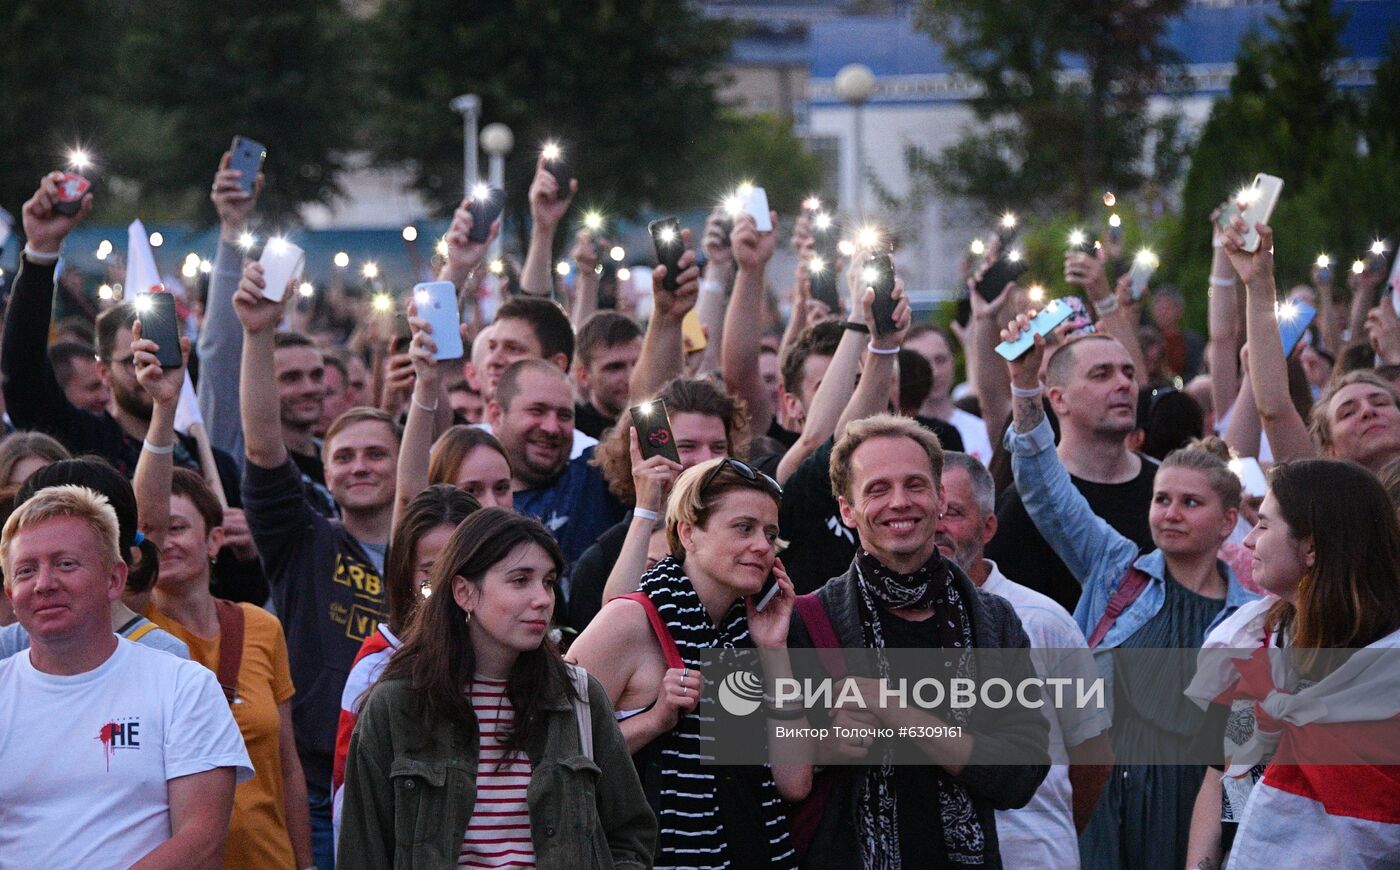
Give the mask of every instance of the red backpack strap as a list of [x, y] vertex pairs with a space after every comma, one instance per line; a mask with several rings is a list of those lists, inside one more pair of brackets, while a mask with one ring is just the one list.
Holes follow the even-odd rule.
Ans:
[[1124, 610], [1131, 605], [1146, 587], [1150, 578], [1142, 571], [1131, 564], [1122, 577], [1118, 586], [1108, 603], [1104, 613], [1087, 640], [1089, 648], [1097, 648]]
[[849, 673], [845, 657], [840, 651], [842, 647], [834, 628], [820, 600], [814, 593], [796, 596], [795, 609], [805, 625], [824, 667], [833, 679], [840, 680]]
[[215, 603], [220, 632], [219, 647], [219, 659], [216, 677], [230, 705], [234, 704], [237, 697], [237, 686], [243, 650], [245, 614], [239, 605], [223, 599], [215, 599]]
[[661, 648], [668, 668], [681, 669], [686, 666], [666, 625], [651, 599], [644, 592], [636, 592], [616, 597], [633, 601], [641, 605], [645, 611], [651, 626]]

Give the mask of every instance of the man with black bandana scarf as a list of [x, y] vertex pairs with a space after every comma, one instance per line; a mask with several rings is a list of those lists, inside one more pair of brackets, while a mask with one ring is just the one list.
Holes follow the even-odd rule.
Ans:
[[[942, 510], [942, 451], [935, 436], [910, 419], [879, 415], [849, 424], [831, 454], [831, 482], [844, 522], [856, 530], [860, 547], [849, 569], [814, 593], [841, 647], [875, 649], [1028, 648], [1029, 642], [1009, 602], [979, 590], [960, 569], [939, 555], [934, 536]], [[999, 711], [995, 732], [978, 732], [975, 711], [960, 737], [935, 739], [903, 738], [927, 757], [928, 764], [893, 766], [894, 741], [851, 737], [836, 751], [848, 759], [869, 758], [867, 765], [827, 767], [826, 774], [834, 777], [821, 820], [803, 867], [862, 868], [866, 870], [945, 867], [1001, 867], [993, 811], [1024, 806], [1048, 772], [1047, 723], [1038, 709]], [[961, 725], [959, 710], [947, 722], [923, 710], [878, 708], [859, 711], [836, 710], [831, 723], [848, 727]], [[878, 655], [871, 673], [851, 673], [865, 697], [879, 696], [873, 680], [889, 677], [889, 664]], [[813, 633], [802, 618], [794, 618], [788, 648], [814, 648]], [[978, 758], [1044, 758], [1042, 763], [1015, 765], [972, 764], [975, 744]]]

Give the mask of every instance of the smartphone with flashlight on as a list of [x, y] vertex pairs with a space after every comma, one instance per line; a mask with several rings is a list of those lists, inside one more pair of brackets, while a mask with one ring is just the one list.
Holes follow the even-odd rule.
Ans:
[[642, 403], [631, 408], [629, 413], [637, 432], [640, 451], [644, 460], [658, 455], [680, 464], [680, 459], [664, 401], [657, 400]]
[[1268, 223], [1281, 194], [1283, 183], [1281, 178], [1263, 173], [1258, 173], [1250, 187], [1237, 199], [1246, 206], [1241, 216], [1245, 225], [1242, 249], [1252, 253], [1258, 250], [1260, 240], [1256, 225]]
[[805, 266], [809, 280], [809, 287], [811, 298], [826, 305], [832, 315], [841, 312], [838, 284], [839, 279], [837, 273], [834, 260], [828, 260], [821, 254], [809, 259]]
[[894, 313], [896, 303], [892, 296], [895, 278], [891, 257], [887, 254], [877, 254], [869, 259], [863, 269], [862, 277], [866, 285], [874, 290], [873, 314], [874, 318], [873, 329], [876, 335], [887, 335], [893, 333], [896, 328]]
[[768, 199], [764, 188], [755, 186], [748, 193], [744, 200], [743, 211], [753, 217], [757, 231], [762, 232], [771, 232], [773, 228]]
[[235, 136], [231, 144], [229, 168], [241, 172], [239, 182], [245, 193], [251, 194], [255, 187], [257, 175], [260, 171], [266, 156], [266, 149], [262, 144], [242, 136]]
[[259, 260], [263, 268], [265, 287], [262, 294], [264, 299], [276, 302], [283, 299], [290, 283], [300, 277], [304, 268], [305, 258], [303, 250], [298, 246], [279, 237], [275, 237], [266, 242]]
[[571, 183], [574, 178], [571, 165], [565, 160], [562, 148], [556, 144], [550, 143], [545, 146], [543, 152], [545, 169], [555, 178], [558, 184], [555, 197], [558, 201], [572, 196]]
[[1150, 251], [1145, 249], [1138, 252], [1135, 256], [1130, 271], [1130, 296], [1133, 301], [1141, 300], [1146, 290], [1149, 281], [1159, 264], [1158, 258]]
[[996, 230], [996, 235], [1000, 242], [1000, 250], [1006, 251], [1019, 233], [1019, 222], [1017, 216], [1011, 212], [1007, 212], [1000, 217]]
[[1069, 234], [1067, 251], [1082, 253], [1090, 256], [1094, 255], [1098, 246], [1098, 241], [1091, 235], [1081, 230], [1074, 230]]
[[663, 286], [666, 290], [675, 291], [679, 286], [677, 279], [680, 272], [679, 261], [685, 250], [680, 224], [677, 217], [668, 217], [651, 222], [648, 226], [653, 241], [658, 264], [666, 267], [666, 274], [663, 280]]
[[1006, 252], [991, 264], [975, 285], [976, 292], [988, 302], [994, 301], [1002, 292], [1008, 283], [1016, 281], [1030, 268], [1020, 251], [1012, 249]]
[[92, 180], [73, 170], [63, 172], [63, 177], [58, 186], [58, 196], [53, 206], [53, 211], [58, 214], [69, 216], [75, 215], [80, 211], [84, 197], [91, 193], [94, 186]]
[[168, 292], [139, 293], [134, 303], [142, 329], [142, 337], [158, 344], [156, 356], [162, 368], [180, 368], [183, 362], [179, 339], [179, 329], [174, 297]]
[[502, 212], [505, 202], [504, 191], [479, 183], [473, 190], [472, 199], [467, 208], [473, 219], [472, 228], [468, 234], [468, 239], [473, 242], [483, 242], [487, 240], [492, 224]]
[[1267, 494], [1267, 479], [1257, 458], [1249, 456], [1232, 459], [1229, 464], [1230, 469], [1240, 478], [1244, 495], [1248, 498], [1264, 498]]
[[1074, 309], [1059, 298], [1051, 300], [1030, 322], [1029, 329], [1021, 334], [1016, 340], [1001, 342], [995, 349], [998, 354], [1008, 361], [1016, 360], [1032, 348], [1034, 335], [1047, 335], [1058, 326], [1075, 314]]
[[416, 284], [414, 288], [414, 297], [417, 316], [428, 322], [432, 329], [431, 336], [436, 346], [434, 360], [459, 360], [465, 355], [460, 330], [460, 319], [455, 286], [452, 281], [434, 281]]
[[1302, 302], [1284, 302], [1277, 310], [1277, 318], [1281, 340], [1285, 357], [1290, 356], [1304, 336], [1316, 316], [1316, 309]]

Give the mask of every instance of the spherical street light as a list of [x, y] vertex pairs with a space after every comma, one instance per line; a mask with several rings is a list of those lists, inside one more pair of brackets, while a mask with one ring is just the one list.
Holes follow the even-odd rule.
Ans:
[[514, 139], [513, 134], [509, 127], [504, 124], [498, 122], [487, 125], [483, 128], [480, 135], [481, 148], [490, 155], [505, 155], [513, 149]]
[[874, 74], [868, 66], [858, 63], [853, 63], [845, 66], [839, 70], [835, 78], [834, 87], [837, 94], [843, 101], [853, 105], [859, 105], [867, 101], [874, 92], [876, 82]]

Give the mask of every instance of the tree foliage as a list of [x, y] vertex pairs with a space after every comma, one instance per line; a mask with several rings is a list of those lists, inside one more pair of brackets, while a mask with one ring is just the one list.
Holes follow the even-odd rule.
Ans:
[[928, 165], [938, 188], [989, 213], [1008, 207], [1023, 211], [1085, 210], [1093, 197], [1105, 188], [1128, 194], [1153, 181], [1160, 187], [1171, 181], [1160, 174], [1171, 165], [1155, 166], [1144, 158], [1152, 142], [1174, 135], [1174, 120], [1151, 118], [1146, 110], [1148, 96], [1172, 82], [1179, 59], [1164, 42], [1165, 28], [1186, 0], [1108, 0], [1098, 3], [1046, 0], [1009, 4], [995, 0], [922, 0], [916, 22], [940, 44], [946, 60], [981, 90], [970, 102], [977, 123]]

